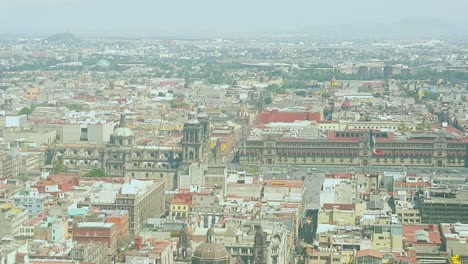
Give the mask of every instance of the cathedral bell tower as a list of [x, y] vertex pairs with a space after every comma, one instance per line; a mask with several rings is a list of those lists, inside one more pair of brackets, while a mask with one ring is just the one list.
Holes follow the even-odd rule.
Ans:
[[210, 136], [211, 132], [210, 121], [210, 117], [207, 115], [205, 106], [201, 105], [197, 107], [197, 118], [201, 125], [202, 132], [201, 130], [202, 143], [203, 147], [202, 148], [203, 152], [202, 154], [203, 158], [205, 158], [209, 155], [210, 147]]
[[180, 231], [179, 235], [179, 239], [177, 251], [177, 259], [184, 262], [190, 262], [191, 257], [192, 255], [192, 251], [191, 242], [192, 238], [186, 223], [184, 223], [182, 228]]
[[254, 253], [253, 251], [254, 258], [253, 263], [256, 264], [266, 264], [268, 255], [266, 241], [266, 234], [263, 230], [262, 226], [258, 225], [255, 235], [254, 240]]
[[203, 148], [203, 127], [197, 118], [196, 113], [190, 112], [189, 115], [188, 121], [184, 124], [182, 144], [183, 152], [183, 162], [188, 164], [193, 163], [200, 162], [203, 158], [204, 149]]

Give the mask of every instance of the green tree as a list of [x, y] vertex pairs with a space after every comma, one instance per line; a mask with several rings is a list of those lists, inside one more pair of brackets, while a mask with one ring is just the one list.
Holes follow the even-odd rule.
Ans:
[[266, 97], [265, 96], [264, 101], [265, 105], [269, 105], [273, 102], [273, 98], [270, 96]]
[[266, 87], [266, 91], [267, 90], [274, 94], [283, 94], [287, 93], [286, 89], [283, 88], [275, 84], [271, 84]]
[[35, 108], [35, 106], [31, 106], [31, 108], [25, 107], [21, 109], [18, 113], [20, 115], [28, 115], [28, 116], [32, 114], [34, 112]]
[[25, 181], [29, 180], [30, 176], [27, 172], [25, 173], [20, 175], [19, 178], [20, 179], [25, 182]]
[[322, 96], [321, 94], [322, 98], [326, 98], [327, 99], [331, 97], [331, 94], [328, 92], [322, 92]]
[[53, 165], [52, 172], [53, 174], [64, 173], [68, 172], [69, 170], [69, 168], [63, 164], [63, 160], [61, 159], [57, 159], [57, 160], [53, 162], [52, 167]]
[[431, 125], [430, 123], [425, 120], [422, 121], [422, 122], [416, 125], [416, 129], [419, 130], [423, 130], [430, 129]]
[[407, 131], [410, 129], [405, 125], [406, 124], [401, 123], [398, 127], [399, 132], [400, 131], [404, 131], [402, 132]]
[[91, 170], [84, 175], [84, 177], [106, 177], [105, 171], [103, 169], [97, 168], [95, 168]]
[[304, 90], [298, 90], [300, 91], [295, 91], [295, 94], [298, 96], [306, 97], [306, 91]]
[[372, 91], [372, 87], [368, 86], [361, 86], [363, 87], [359, 87], [358, 90], [359, 93], [372, 93], [373, 89]]
[[79, 112], [83, 110], [83, 105], [79, 104], [69, 104], [71, 105], [67, 105], [67, 109], [71, 111], [74, 111]]

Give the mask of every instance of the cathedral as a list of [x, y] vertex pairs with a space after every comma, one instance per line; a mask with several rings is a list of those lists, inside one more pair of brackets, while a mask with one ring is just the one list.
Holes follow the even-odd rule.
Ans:
[[272, 264], [287, 263], [289, 254], [287, 253], [289, 234], [283, 226], [277, 223], [269, 226], [269, 231], [265, 232], [261, 224], [255, 223], [245, 224], [235, 231], [233, 227], [221, 231], [220, 237], [217, 236], [215, 231], [212, 227], [208, 229], [205, 241], [192, 251], [192, 236], [188, 227], [185, 223], [180, 231], [177, 249], [176, 263], [184, 263], [207, 264], [211, 263], [222, 264]]
[[156, 179], [165, 181], [166, 190], [173, 190], [177, 185], [177, 175], [180, 167], [191, 163], [204, 161], [208, 158], [210, 151], [210, 119], [203, 106], [198, 106], [198, 113], [190, 113], [188, 121], [184, 124], [183, 137], [181, 144], [177, 146], [142, 146], [138, 145], [133, 131], [127, 127], [126, 116], [122, 114], [118, 125], [113, 132], [108, 143], [90, 143], [86, 142], [68, 143], [58, 143], [49, 146], [46, 152], [46, 164], [52, 165], [57, 162], [61, 162], [65, 166], [71, 170], [77, 170], [85, 172], [94, 169], [102, 169], [107, 177], [126, 177], [138, 179]]

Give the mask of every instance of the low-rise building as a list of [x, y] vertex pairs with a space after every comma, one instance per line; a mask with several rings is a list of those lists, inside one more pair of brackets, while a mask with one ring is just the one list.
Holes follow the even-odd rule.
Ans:
[[46, 200], [48, 199], [48, 195], [40, 193], [37, 189], [33, 188], [30, 188], [26, 187], [28, 188], [22, 190], [17, 194], [15, 195], [13, 200], [15, 205], [18, 206], [24, 206], [27, 210], [29, 216], [35, 216], [44, 211], [45, 208], [44, 208]]
[[96, 207], [105, 210], [125, 210], [129, 212], [129, 231], [130, 235], [136, 235], [140, 230], [149, 218], [159, 217], [164, 211], [165, 202], [164, 195], [164, 182], [151, 180], [145, 181], [133, 179], [130, 182], [122, 184], [118, 184], [98, 182], [93, 185], [88, 193], [84, 197], [84, 201], [78, 203], [77, 207]]
[[0, 236], [16, 236], [20, 233], [20, 228], [28, 219], [28, 211], [23, 207], [14, 207], [10, 204], [5, 203], [0, 205]]
[[91, 222], [82, 222], [76, 224], [73, 228], [73, 240], [81, 243], [90, 241], [97, 242], [103, 242], [107, 243], [109, 251], [107, 253], [111, 255], [116, 252], [117, 248], [118, 230], [115, 224], [111, 223]]

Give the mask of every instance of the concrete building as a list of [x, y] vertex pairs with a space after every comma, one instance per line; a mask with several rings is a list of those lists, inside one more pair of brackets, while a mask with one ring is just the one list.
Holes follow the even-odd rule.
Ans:
[[[128, 264], [151, 263], [166, 264], [174, 264], [174, 256], [171, 241], [161, 241], [149, 240], [143, 241], [141, 237], [135, 237], [135, 249], [125, 253], [125, 263]], [[175, 263], [180, 263], [179, 261]]]
[[322, 248], [320, 247], [316, 249], [308, 248], [306, 252], [307, 254], [305, 262], [307, 264], [340, 264], [347, 263], [352, 264], [354, 259], [354, 251], [348, 250], [341, 251], [334, 248]]
[[115, 123], [110, 122], [108, 123], [102, 123], [92, 124], [94, 123], [86, 124], [68, 124], [62, 125], [61, 130], [59, 134], [62, 142], [65, 143], [77, 143], [81, 142], [100, 143], [106, 143], [110, 141], [110, 138], [114, 130]]
[[14, 236], [18, 235], [20, 231], [20, 227], [28, 220], [28, 211], [23, 207], [18, 207], [14, 208], [11, 204], [1, 204], [0, 207], [1, 212], [0, 213], [0, 236]]
[[2, 178], [6, 178], [9, 179], [14, 178], [15, 174], [14, 173], [14, 159], [9, 155], [5, 152], [0, 152], [0, 175]]
[[39, 193], [38, 189], [32, 188], [27, 188], [22, 190], [17, 194], [15, 195], [13, 199], [15, 206], [22, 206], [26, 208], [29, 216], [34, 216], [44, 211], [44, 207], [45, 203], [48, 198], [48, 195], [46, 194]]
[[5, 127], [25, 127], [27, 124], [27, 115], [6, 115], [5, 118]]
[[428, 192], [430, 192], [429, 197], [423, 197], [420, 208], [421, 223], [433, 224], [446, 223], [468, 223], [468, 190], [447, 189], [433, 189]]
[[89, 242], [80, 243], [74, 246], [70, 253], [70, 259], [77, 261], [89, 263], [111, 263], [110, 255], [109, 257], [108, 252], [108, 247], [107, 243], [103, 242], [97, 242], [93, 241]]
[[97, 242], [103, 242], [107, 243], [108, 249], [108, 254], [111, 255], [116, 252], [117, 248], [118, 231], [115, 224], [111, 223], [91, 222], [82, 222], [76, 224], [73, 228], [73, 240], [81, 243], [90, 241]]
[[130, 235], [137, 235], [140, 230], [146, 222], [147, 218], [152, 218], [159, 217], [164, 211], [165, 202], [164, 195], [164, 182], [151, 180], [143, 181], [133, 179], [128, 183], [121, 184], [96, 183], [93, 187], [91, 192], [85, 197], [84, 201], [78, 203], [77, 207], [89, 207], [93, 206], [105, 210], [127, 210], [129, 213], [129, 231]]
[[41, 146], [54, 143], [57, 139], [57, 131], [52, 128], [42, 128], [44, 129], [24, 130], [12, 129], [4, 131], [4, 139], [9, 142], [16, 142], [18, 145], [18, 147], [24, 147], [25, 144], [29, 145], [33, 145], [38, 147]]
[[66, 233], [68, 229], [67, 222], [60, 218], [52, 216], [47, 216], [44, 220], [37, 224], [34, 228], [34, 239], [44, 240], [53, 243], [62, 243], [65, 239]]

